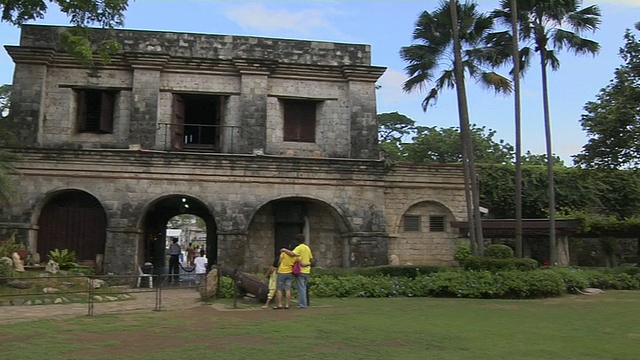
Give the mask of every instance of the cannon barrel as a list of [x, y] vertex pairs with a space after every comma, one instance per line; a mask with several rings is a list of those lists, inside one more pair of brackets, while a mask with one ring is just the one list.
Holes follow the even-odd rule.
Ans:
[[234, 269], [227, 267], [220, 267], [220, 271], [221, 275], [230, 277], [238, 287], [241, 290], [254, 295], [258, 299], [262, 302], [266, 301], [268, 293], [268, 286], [260, 281], [255, 275], [241, 271], [238, 269]]

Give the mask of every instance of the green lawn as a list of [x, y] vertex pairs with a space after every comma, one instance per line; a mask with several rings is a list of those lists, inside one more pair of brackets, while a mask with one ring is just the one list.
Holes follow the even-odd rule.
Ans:
[[[64, 320], [44, 320], [0, 326], [0, 354], [7, 359], [258, 359], [306, 358], [311, 359], [552, 359], [638, 359], [640, 346], [640, 291], [609, 291], [603, 294], [538, 300], [490, 300], [411, 298], [375, 299], [312, 299], [312, 308], [304, 310], [252, 310], [217, 311], [211, 306], [179, 311], [146, 312], [71, 318]], [[296, 355], [299, 348], [307, 355]]]

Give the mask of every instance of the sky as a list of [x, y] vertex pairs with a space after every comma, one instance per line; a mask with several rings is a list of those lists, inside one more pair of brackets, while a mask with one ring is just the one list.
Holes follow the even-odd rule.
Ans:
[[[387, 67], [386, 73], [378, 80], [377, 113], [396, 111], [413, 119], [417, 125], [441, 127], [458, 127], [457, 97], [454, 90], [447, 90], [440, 95], [436, 104], [423, 111], [420, 103], [426, 94], [422, 92], [406, 93], [401, 89], [406, 77], [404, 70], [406, 64], [399, 56], [400, 48], [413, 44], [412, 33], [420, 13], [436, 9], [440, 1], [432, 0], [359, 1], [351, 0], [298, 1], [286, 0], [257, 1], [187, 0], [139, 0], [130, 2], [125, 17], [125, 28], [152, 30], [253, 36], [369, 44], [372, 52], [372, 65]], [[601, 0], [592, 2], [583, 0], [583, 7], [598, 4], [602, 13], [602, 22], [597, 32], [582, 34], [600, 43], [601, 49], [597, 56], [579, 56], [566, 52], [559, 53], [561, 65], [558, 71], [549, 73], [549, 86], [553, 152], [561, 157], [567, 165], [573, 165], [572, 156], [580, 152], [588, 140], [579, 122], [586, 102], [595, 100], [598, 93], [612, 79], [615, 68], [624, 63], [617, 53], [624, 43], [623, 36], [626, 29], [633, 29], [634, 23], [640, 21], [640, 0]], [[513, 96], [498, 95], [469, 80], [467, 90], [471, 123], [496, 131], [495, 139], [515, 144]], [[539, 59], [535, 58], [534, 63], [521, 82], [522, 124], [522, 150], [544, 155], [545, 149], [541, 80]], [[14, 63], [3, 48], [0, 52], [0, 84], [11, 84]], [[0, 44], [16, 46], [19, 42], [19, 28], [0, 22]], [[67, 25], [67, 18], [52, 5], [44, 18], [35, 22], [39, 24]], [[487, 13], [498, 6], [499, 0], [478, 0], [479, 10]]]

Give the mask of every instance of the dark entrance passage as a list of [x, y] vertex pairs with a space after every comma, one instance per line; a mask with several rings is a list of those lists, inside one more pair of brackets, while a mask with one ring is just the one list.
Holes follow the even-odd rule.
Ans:
[[42, 261], [47, 261], [49, 252], [54, 249], [75, 251], [78, 262], [91, 261], [96, 261], [96, 255], [104, 254], [106, 235], [106, 214], [100, 202], [93, 196], [85, 192], [77, 190], [68, 190], [59, 193], [52, 197], [42, 209], [38, 223], [39, 227], [36, 250], [40, 255]]
[[192, 197], [181, 195], [171, 195], [158, 200], [152, 204], [144, 217], [142, 226], [144, 233], [144, 244], [142, 244], [142, 252], [141, 256], [138, 260], [139, 263], [149, 262], [153, 263], [155, 274], [162, 274], [164, 270], [168, 246], [167, 237], [167, 224], [175, 215], [188, 214], [196, 216], [204, 220], [206, 228], [206, 240], [205, 249], [210, 266], [217, 263], [217, 233], [214, 219], [208, 208], [199, 200]]

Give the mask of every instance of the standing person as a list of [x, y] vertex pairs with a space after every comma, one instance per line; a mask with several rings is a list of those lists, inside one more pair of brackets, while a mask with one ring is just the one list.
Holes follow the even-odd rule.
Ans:
[[277, 289], [277, 271], [279, 264], [279, 257], [276, 257], [261, 280], [264, 284], [264, 280], [268, 279], [268, 290], [267, 299], [265, 303], [262, 307], [262, 309], [268, 309], [271, 301], [275, 297]]
[[301, 273], [295, 277], [296, 279], [296, 284], [298, 292], [298, 308], [306, 308], [308, 305], [308, 281], [311, 269], [311, 264], [313, 257], [311, 249], [305, 243], [305, 238], [304, 234], [298, 234], [295, 238], [296, 243], [299, 244], [292, 250], [284, 249], [284, 252], [291, 256], [295, 256], [300, 263], [301, 267]]
[[190, 242], [186, 250], [187, 256], [186, 255], [187, 261], [187, 266], [192, 266], [195, 254], [194, 251], [193, 242]]
[[205, 255], [205, 250], [201, 249], [199, 253], [199, 256], [194, 260], [196, 279], [196, 284], [199, 284], [204, 276], [206, 272], [206, 271], [208, 260]]
[[179, 276], [179, 257], [181, 253], [181, 248], [178, 244], [178, 238], [172, 238], [172, 243], [169, 247], [169, 253], [170, 257], [169, 262], [169, 284], [173, 281], [177, 282], [179, 280], [177, 276]]
[[[279, 265], [277, 269], [277, 276], [276, 293], [277, 305], [272, 309], [290, 309], [291, 288], [294, 278], [292, 271], [296, 258], [294, 255], [290, 255], [291, 250], [283, 247], [280, 251]], [[285, 300], [284, 307], [282, 301], [284, 291], [285, 295]]]

